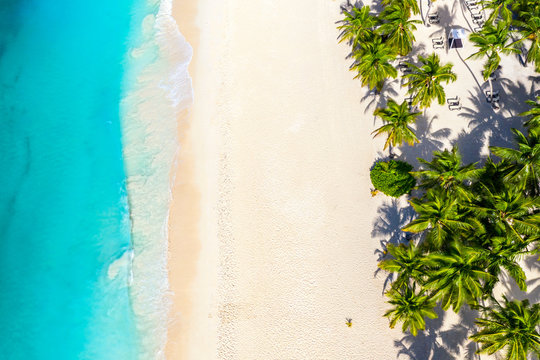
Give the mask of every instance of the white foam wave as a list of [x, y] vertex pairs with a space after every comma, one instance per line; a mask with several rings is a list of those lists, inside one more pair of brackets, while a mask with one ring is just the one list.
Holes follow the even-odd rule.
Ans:
[[171, 14], [172, 0], [162, 0], [158, 10], [150, 11], [140, 22], [140, 37], [132, 42], [137, 45], [129, 51], [128, 68], [125, 83], [125, 96], [122, 101], [123, 138], [132, 228], [132, 236], [134, 255], [132, 265], [133, 281], [130, 289], [140, 337], [140, 359], [165, 359], [164, 350], [167, 333], [167, 322], [170, 303], [167, 267], [167, 223], [171, 191], [171, 172], [179, 147], [177, 136], [177, 115], [192, 103], [193, 92], [187, 68], [192, 56], [192, 49], [180, 32]]

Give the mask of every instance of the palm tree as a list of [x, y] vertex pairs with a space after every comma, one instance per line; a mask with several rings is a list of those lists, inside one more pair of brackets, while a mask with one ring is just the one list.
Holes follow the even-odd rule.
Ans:
[[402, 287], [407, 287], [414, 282], [421, 284], [425, 271], [424, 257], [419, 247], [415, 246], [413, 242], [411, 242], [407, 245], [401, 244], [397, 246], [390, 244], [387, 246], [388, 253], [394, 258], [381, 261], [378, 265], [382, 269], [391, 272], [397, 272], [399, 277], [393, 282], [392, 287], [397, 290]]
[[518, 301], [519, 300], [510, 301], [503, 295], [504, 304], [502, 305], [495, 300], [492, 307], [483, 307], [483, 317], [476, 320], [476, 324], [480, 327], [480, 331], [469, 338], [481, 344], [481, 348], [476, 353], [482, 353], [493, 354], [502, 350], [505, 351], [504, 359], [509, 360], [527, 360], [531, 354], [540, 355], [540, 335], [538, 329], [540, 322], [540, 304], [536, 304], [530, 305], [528, 300]]
[[409, 19], [410, 14], [410, 10], [400, 3], [394, 3], [384, 9], [381, 16], [385, 21], [377, 30], [382, 36], [386, 36], [388, 45], [391, 46], [402, 56], [406, 55], [411, 51], [413, 43], [415, 40], [413, 33], [416, 29], [415, 24], [421, 23], [421, 21]]
[[374, 115], [380, 117], [385, 123], [384, 125], [373, 131], [375, 137], [385, 133], [388, 135], [384, 147], [385, 150], [388, 146], [394, 147], [405, 142], [411, 145], [419, 141], [413, 129], [409, 125], [415, 122], [419, 112], [411, 112], [408, 105], [405, 101], [398, 105], [393, 99], [389, 99], [386, 108], [378, 108], [374, 111]]
[[505, 179], [518, 185], [523, 189], [529, 192], [531, 195], [536, 196], [540, 194], [540, 134], [535, 129], [531, 129], [528, 133], [528, 137], [516, 129], [512, 129], [518, 145], [518, 149], [514, 149], [494, 146], [490, 146], [491, 152], [508, 163], [508, 168], [509, 172]]
[[409, 11], [409, 17], [411, 10], [414, 14], [418, 14], [421, 12], [420, 11], [417, 0], [383, 0], [382, 3], [386, 6], [390, 6], [394, 4], [402, 5], [405, 9]]
[[391, 310], [387, 311], [384, 316], [390, 318], [390, 327], [394, 328], [397, 322], [402, 322], [402, 331], [405, 332], [408, 328], [415, 337], [419, 330], [425, 330], [425, 317], [433, 319], [438, 317], [434, 310], [435, 302], [429, 296], [424, 294], [424, 292], [416, 293], [415, 284], [411, 287], [403, 287], [399, 290], [395, 289], [391, 289], [386, 295], [391, 299], [387, 302], [394, 306]]
[[492, 156], [488, 156], [485, 162], [483, 167], [479, 169], [478, 180], [472, 184], [472, 192], [478, 194], [483, 192], [484, 186], [486, 186], [490, 191], [495, 192], [503, 191], [507, 188], [504, 181], [504, 177], [508, 172], [506, 166], [503, 162], [499, 162], [495, 163], [491, 157]]
[[370, 89], [375, 87], [378, 92], [381, 91], [386, 79], [390, 77], [395, 78], [397, 75], [397, 71], [391, 63], [395, 58], [395, 54], [394, 50], [382, 42], [381, 36], [375, 36], [372, 41], [361, 43], [361, 53], [360, 51], [355, 54], [355, 61], [350, 70], [358, 71], [354, 79], [360, 78], [363, 86], [369, 86]]
[[531, 252], [528, 248], [535, 238], [528, 238], [522, 242], [515, 242], [505, 236], [488, 236], [488, 240], [484, 243], [484, 248], [490, 248], [486, 255], [486, 270], [493, 276], [490, 280], [486, 282], [485, 293], [492, 293], [494, 287], [498, 280], [503, 269], [514, 279], [519, 288], [523, 291], [527, 291], [526, 278], [525, 273], [518, 262], [526, 255]]
[[434, 99], [438, 100], [439, 104], [444, 104], [445, 100], [445, 93], [441, 83], [446, 82], [455, 81], [457, 78], [456, 74], [452, 72], [453, 65], [449, 63], [441, 66], [439, 56], [434, 53], [427, 57], [418, 56], [422, 65], [421, 67], [408, 63], [412, 72], [403, 76], [409, 80], [402, 86], [409, 86], [408, 94], [413, 94], [413, 104], [415, 105], [420, 103], [420, 107], [424, 108], [429, 107]]
[[433, 154], [433, 159], [429, 162], [418, 157], [418, 161], [425, 166], [424, 170], [413, 172], [411, 173], [418, 178], [420, 182], [420, 187], [427, 189], [435, 187], [439, 187], [448, 192], [455, 193], [470, 200], [470, 190], [466, 187], [465, 183], [473, 180], [478, 177], [479, 171], [476, 167], [476, 163], [465, 165], [462, 164], [461, 154], [459, 152], [457, 146], [454, 146], [451, 151], [445, 150], [441, 152], [436, 150]]
[[451, 305], [456, 314], [464, 303], [466, 303], [475, 308], [478, 304], [478, 300], [484, 296], [482, 281], [490, 280], [491, 275], [484, 270], [480, 265], [485, 257], [485, 251], [479, 249], [464, 246], [457, 242], [454, 242], [445, 253], [432, 253], [427, 256], [427, 266], [433, 269], [427, 273], [428, 279], [425, 284], [425, 288], [434, 291], [434, 299], [441, 299], [441, 306], [443, 310], [447, 310]]
[[527, 51], [526, 62], [534, 62], [536, 67], [536, 71], [540, 71], [540, 13], [535, 14], [528, 12], [522, 12], [522, 15], [527, 14], [523, 18], [523, 20], [516, 20], [515, 23], [518, 27], [521, 38], [512, 44], [516, 44], [526, 40], [530, 41], [530, 45]]
[[500, 54], [504, 54], [506, 55], [520, 52], [513, 45], [508, 42], [509, 38], [509, 27], [503, 22], [499, 22], [495, 27], [487, 22], [480, 32], [474, 32], [469, 35], [470, 40], [479, 50], [467, 58], [486, 58], [486, 63], [484, 64], [483, 75], [484, 80], [489, 80], [490, 94], [493, 94], [493, 88], [490, 76], [499, 66], [501, 58], [500, 59]]
[[472, 214], [482, 221], [487, 222], [490, 226], [495, 229], [490, 232], [501, 234], [509, 238], [512, 243], [522, 244], [526, 236], [530, 236], [540, 234], [540, 221], [537, 214], [540, 210], [540, 197], [526, 197], [520, 189], [513, 186], [508, 186], [505, 190], [495, 193], [491, 192], [484, 184], [483, 188], [483, 192], [480, 200], [468, 207]]
[[343, 41], [351, 43], [353, 50], [359, 48], [360, 44], [365, 41], [372, 38], [374, 29], [378, 22], [377, 18], [371, 15], [369, 6], [364, 6], [361, 8], [353, 7], [351, 11], [343, 11], [345, 15], [344, 19], [338, 22], [342, 24], [336, 28], [342, 31], [339, 36], [339, 42], [343, 42]]
[[494, 20], [500, 16], [506, 24], [509, 24], [512, 18], [512, 13], [509, 8], [514, 4], [515, 0], [485, 0], [480, 2], [483, 5], [484, 9], [488, 9], [493, 10], [491, 14], [487, 21], [488, 22], [493, 24]]
[[520, 114], [518, 115], [523, 116], [527, 116], [530, 118], [523, 124], [529, 128], [540, 129], [540, 96], [536, 97], [536, 102], [531, 100], [527, 100], [526, 103], [531, 106], [531, 109], [527, 111]]
[[458, 208], [459, 200], [457, 197], [452, 197], [447, 195], [443, 192], [436, 192], [433, 188], [427, 191], [424, 199], [415, 198], [409, 201], [412, 206], [419, 216], [402, 229], [404, 231], [416, 233], [427, 231], [425, 240], [427, 248], [436, 249], [440, 249], [444, 247], [461, 231], [475, 229], [472, 225], [466, 221], [465, 213]]

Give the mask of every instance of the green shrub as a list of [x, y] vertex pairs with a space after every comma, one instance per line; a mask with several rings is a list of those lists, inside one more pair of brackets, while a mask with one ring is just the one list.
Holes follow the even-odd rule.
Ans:
[[416, 183], [414, 177], [409, 172], [414, 168], [407, 162], [391, 160], [387, 162], [377, 162], [370, 172], [371, 181], [375, 189], [382, 191], [385, 194], [394, 197], [398, 197], [404, 194], [409, 193]]

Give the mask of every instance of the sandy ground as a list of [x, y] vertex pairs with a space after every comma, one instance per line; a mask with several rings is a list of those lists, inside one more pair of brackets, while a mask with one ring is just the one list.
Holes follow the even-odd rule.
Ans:
[[[369, 170], [375, 160], [388, 155], [382, 151], [384, 138], [372, 140], [371, 132], [381, 124], [373, 118], [372, 111], [386, 99], [366, 93], [348, 70], [347, 45], [337, 45], [335, 23], [340, 17], [340, 2], [329, 0], [222, 0], [177, 0], [173, 9], [181, 31], [195, 49], [191, 68], [195, 98], [193, 108], [179, 120], [181, 149], [170, 220], [170, 279], [174, 302], [167, 351], [167, 359], [449, 359], [470, 358], [474, 348], [465, 340], [473, 325], [474, 313], [465, 311], [460, 317], [441, 314], [440, 318], [429, 322], [429, 330], [415, 338], [389, 328], [383, 314], [387, 308], [382, 296], [388, 275], [376, 269], [386, 243], [404, 240], [399, 228], [409, 221], [412, 214], [404, 199], [394, 201], [381, 195], [371, 198]], [[417, 130], [422, 144], [397, 150], [401, 158], [416, 165], [416, 157], [431, 158], [431, 152], [457, 142], [467, 161], [477, 161], [485, 154], [488, 144], [511, 145], [509, 128], [520, 124], [516, 114], [524, 110], [521, 102], [536, 90], [529, 78], [533, 69], [523, 68], [515, 58], [505, 58], [495, 87], [501, 92], [502, 111], [495, 114], [479, 94], [488, 87], [480, 75], [481, 61], [462, 61], [475, 50], [466, 40], [463, 50], [437, 50], [443, 60], [454, 63], [459, 80], [447, 87], [447, 96], [460, 95], [463, 109], [451, 112], [446, 106], [433, 105], [418, 121]], [[456, 1], [438, 1], [432, 8], [440, 13], [441, 23], [430, 27], [419, 25], [417, 50], [410, 58], [414, 63], [417, 53], [432, 53], [431, 37], [443, 35], [453, 26], [469, 29], [470, 15]], [[405, 96], [399, 78], [391, 82], [384, 94], [401, 101]], [[532, 294], [540, 299], [540, 286], [531, 279]], [[352, 318], [352, 327], [347, 327], [345, 318]]]

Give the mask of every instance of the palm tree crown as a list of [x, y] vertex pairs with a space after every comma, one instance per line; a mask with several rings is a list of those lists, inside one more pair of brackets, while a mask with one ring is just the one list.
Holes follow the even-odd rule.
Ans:
[[416, 233], [427, 231], [425, 243], [428, 248], [435, 249], [445, 248], [452, 240], [456, 233], [465, 230], [472, 230], [473, 226], [466, 221], [465, 213], [458, 208], [459, 198], [449, 196], [445, 193], [436, 191], [430, 188], [423, 199], [413, 198], [410, 203], [419, 216], [401, 230]]
[[528, 137], [518, 130], [512, 129], [517, 141], [518, 149], [514, 149], [494, 146], [489, 147], [492, 153], [506, 161], [508, 164], [509, 172], [505, 179], [518, 185], [532, 195], [536, 195], [540, 194], [540, 137], [536, 129], [531, 129], [528, 134]]
[[531, 106], [531, 109], [527, 111], [520, 114], [520, 116], [527, 116], [530, 118], [523, 124], [526, 126], [533, 129], [540, 129], [540, 96], [536, 97], [536, 102], [531, 100], [527, 100], [526, 103]]
[[500, 63], [500, 54], [504, 54], [506, 55], [519, 52], [513, 45], [509, 43], [509, 28], [504, 22], [500, 22], [495, 26], [486, 23], [480, 32], [471, 33], [469, 36], [470, 41], [478, 48], [477, 52], [467, 58], [481, 58], [485, 57], [487, 60], [484, 66], [483, 76], [485, 80], [489, 79], [490, 75], [496, 70]]
[[478, 301], [483, 295], [483, 285], [482, 280], [486, 281], [492, 277], [480, 266], [485, 254], [483, 250], [463, 246], [455, 241], [445, 253], [433, 253], [428, 255], [428, 265], [434, 269], [429, 273], [425, 287], [435, 291], [435, 297], [441, 300], [441, 307], [446, 311], [451, 305], [456, 314], [465, 302], [473, 307], [478, 305]]
[[354, 79], [360, 78], [362, 82], [362, 87], [367, 85], [371, 88], [375, 88], [379, 91], [381, 91], [385, 81], [389, 77], [395, 78], [397, 75], [397, 71], [391, 63], [389, 63], [395, 59], [395, 54], [394, 50], [382, 42], [381, 36], [375, 36], [372, 41], [366, 42], [361, 44], [361, 50], [355, 54], [355, 63], [351, 66], [351, 70], [358, 72]]
[[416, 28], [415, 24], [421, 23], [421, 21], [409, 19], [410, 10], [400, 3], [395, 3], [385, 8], [381, 16], [383, 17], [385, 21], [377, 30], [381, 35], [386, 36], [388, 45], [394, 48], [402, 57], [411, 51], [413, 43], [415, 39], [413, 32]]
[[493, 308], [483, 308], [483, 317], [476, 320], [476, 324], [482, 329], [470, 338], [483, 345], [477, 353], [482, 353], [493, 354], [501, 350], [506, 351], [505, 360], [526, 360], [530, 354], [540, 355], [540, 334], [538, 330], [540, 323], [540, 304], [536, 304], [530, 305], [528, 300], [518, 301], [510, 301], [503, 296], [504, 301], [503, 305], [495, 301]]
[[361, 8], [354, 7], [349, 11], [344, 10], [345, 18], [338, 22], [342, 24], [337, 28], [342, 31], [339, 36], [339, 42], [347, 41], [351, 43], [353, 50], [358, 48], [361, 43], [371, 38], [375, 27], [378, 21], [375, 17], [370, 14], [370, 6], [364, 6]]
[[378, 266], [382, 269], [391, 272], [398, 272], [398, 277], [393, 283], [393, 288], [397, 289], [411, 285], [413, 281], [417, 281], [421, 283], [425, 270], [424, 257], [419, 247], [415, 246], [413, 242], [410, 242], [407, 246], [403, 244], [396, 246], [389, 244], [388, 247], [388, 252], [394, 258], [381, 261]]
[[468, 190], [465, 186], [465, 182], [470, 181], [476, 178], [479, 172], [476, 168], [476, 163], [465, 165], [462, 164], [461, 156], [456, 145], [451, 151], [445, 150], [441, 152], [436, 150], [433, 154], [433, 159], [429, 162], [419, 157], [418, 161], [425, 166], [424, 170], [411, 173], [420, 179], [420, 187], [427, 189], [437, 187], [441, 187], [444, 191], [455, 192], [469, 198]]
[[493, 11], [487, 21], [491, 23], [499, 16], [505, 21], [503, 22], [509, 23], [512, 17], [512, 14], [510, 10], [510, 6], [516, 1], [514, 0], [485, 0], [481, 2], [485, 9], [489, 9]]
[[434, 53], [427, 57], [418, 56], [422, 65], [421, 67], [408, 63], [412, 72], [404, 76], [408, 81], [403, 86], [410, 86], [408, 93], [413, 95], [413, 104], [420, 104], [421, 108], [429, 107], [434, 99], [437, 99], [439, 104], [444, 104], [445, 100], [445, 93], [441, 83], [446, 82], [455, 81], [457, 78], [456, 74], [452, 72], [453, 65], [449, 63], [444, 65], [440, 65], [440, 60], [437, 54]]
[[531, 42], [527, 51], [526, 62], [533, 62], [536, 66], [536, 71], [540, 73], [540, 11], [536, 13], [532, 12], [521, 12], [522, 20], [518, 20], [514, 21], [515, 25], [519, 28], [519, 33], [521, 34], [521, 38], [516, 42], [521, 42], [527, 40]]
[[409, 16], [411, 11], [415, 14], [419, 14], [421, 12], [420, 11], [417, 0], [383, 0], [382, 3], [386, 6], [392, 5], [394, 4], [398, 4], [404, 7], [408, 12]]
[[416, 121], [416, 117], [421, 113], [417, 112], [411, 112], [408, 105], [405, 101], [398, 105], [393, 99], [389, 99], [386, 108], [379, 108], [374, 111], [374, 115], [380, 117], [386, 124], [373, 131], [377, 137], [385, 132], [388, 136], [383, 149], [386, 149], [389, 145], [392, 146], [401, 145], [404, 141], [410, 145], [414, 145], [414, 143], [419, 141], [410, 125]]
[[414, 284], [412, 287], [405, 287], [398, 290], [394, 289], [390, 290], [386, 295], [391, 299], [387, 302], [395, 307], [388, 311], [383, 316], [390, 318], [390, 327], [393, 329], [397, 322], [402, 322], [402, 331], [405, 332], [408, 328], [415, 337], [418, 331], [425, 329], [425, 322], [424, 318], [427, 317], [433, 319], [438, 317], [434, 310], [435, 302], [428, 296], [421, 292], [416, 293]]

